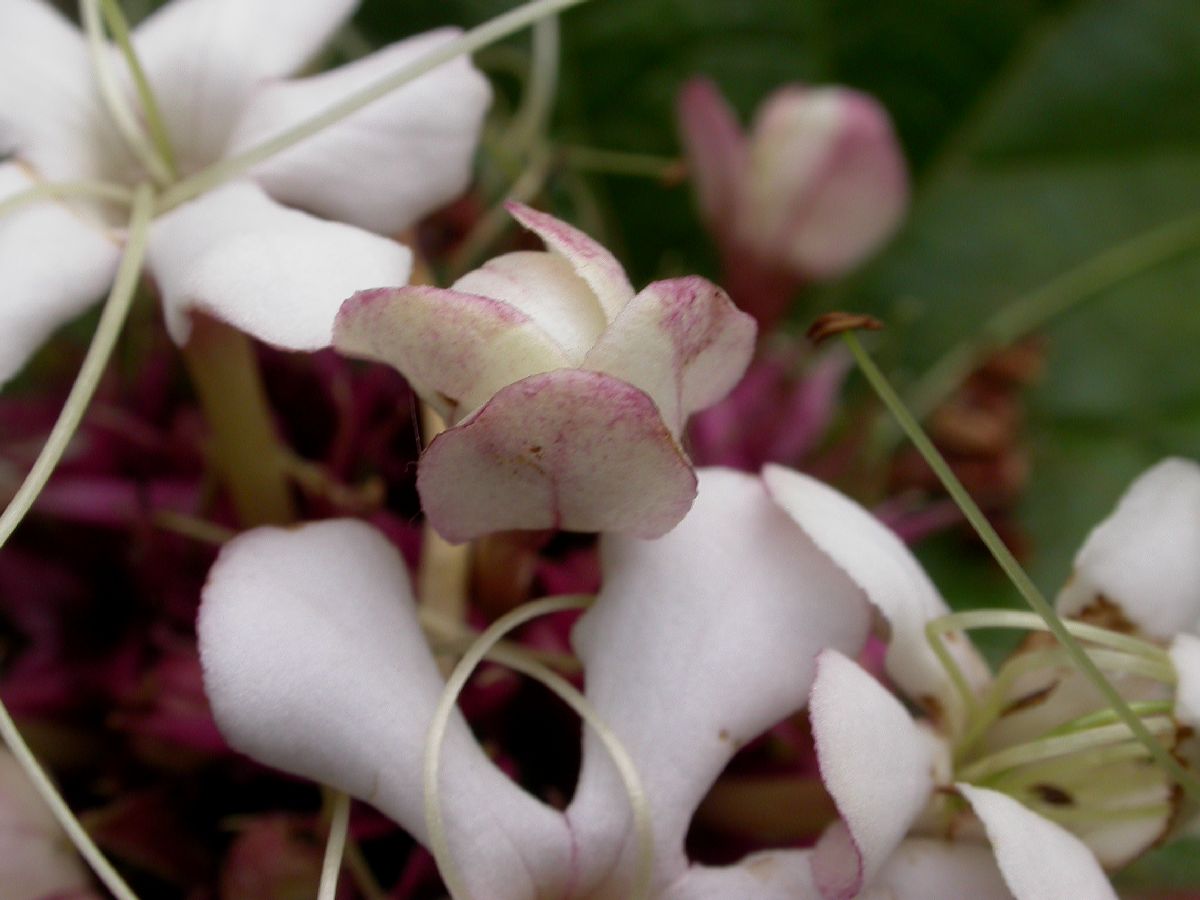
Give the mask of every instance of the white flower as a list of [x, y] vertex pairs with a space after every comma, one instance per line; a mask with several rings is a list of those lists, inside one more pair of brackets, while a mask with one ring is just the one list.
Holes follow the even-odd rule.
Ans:
[[[1015, 895], [1020, 900], [1115, 897], [1104, 873], [1129, 862], [1180, 824], [1182, 794], [1048, 637], [1032, 635], [991, 678], [958, 630], [936, 627], [948, 611], [909, 553], [864, 511], [823, 485], [793, 480], [784, 503], [811, 539], [854, 579], [891, 624], [888, 675], [928, 717], [917, 720], [874, 678], [833, 649], [821, 654], [811, 700], [811, 713], [823, 778], [843, 818], [825, 833], [812, 855], [814, 882], [824, 898], [869, 895], [912, 839], [943, 841], [943, 852], [909, 868], [921, 887], [900, 897], [958, 897], [968, 892], [945, 885], [945, 866], [977, 873], [971, 897]], [[1194, 752], [1188, 740], [1200, 714], [1200, 465], [1172, 458], [1147, 471], [1131, 486], [1113, 514], [1092, 532], [1077, 557], [1075, 575], [1059, 597], [1058, 609], [1095, 661], [1159, 741], [1176, 754]], [[981, 611], [946, 620], [947, 627], [968, 621], [1012, 627], [1031, 614]], [[938, 661], [924, 633], [928, 623], [957, 660], [951, 668]], [[996, 864], [977, 851], [989, 842]]]
[[[465, 58], [453, 61], [253, 168], [248, 174], [168, 211], [150, 225], [147, 265], [162, 297], [168, 328], [179, 343], [188, 339], [190, 310], [201, 309], [271, 343], [293, 349], [313, 349], [329, 345], [334, 315], [343, 298], [364, 284], [399, 284], [408, 280], [410, 251], [380, 234], [393, 234], [464, 190], [490, 88]], [[164, 120], [180, 179], [272, 137], [454, 37], [451, 28], [415, 37], [326, 74], [289, 80], [353, 12], [355, 0], [172, 0], [137, 27], [131, 37]], [[103, 102], [84, 36], [41, 0], [0, 0], [0, 159], [0, 203], [36, 186], [98, 180], [126, 185], [150, 180]], [[45, 199], [23, 205], [0, 217], [0, 382], [11, 377], [51, 332], [97, 299], [114, 275], [122, 243], [111, 204], [71, 197], [69, 205]], [[113, 48], [104, 48], [131, 106], [138, 103], [123, 59]]]
[[556, 218], [515, 203], [508, 210], [546, 243], [548, 251], [508, 253], [461, 277], [450, 289], [415, 286], [361, 292], [346, 303], [336, 319], [335, 345], [344, 352], [389, 363], [403, 373], [416, 390], [452, 426], [433, 440], [420, 461], [417, 484], [428, 521], [448, 540], [464, 541], [498, 530], [561, 528], [580, 531], [623, 531], [643, 537], [659, 537], [684, 517], [696, 493], [695, 475], [679, 441], [687, 417], [723, 397], [741, 377], [754, 351], [755, 326], [718, 287], [696, 276], [657, 281], [635, 294], [619, 262], [601, 244]]
[[[810, 895], [808, 857], [801, 853], [758, 855], [727, 869], [690, 865], [684, 851], [684, 836], [697, 805], [738, 747], [804, 705], [819, 650], [830, 646], [855, 653], [867, 634], [868, 608], [862, 592], [803, 535], [755, 477], [725, 470], [705, 470], [695, 506], [675, 530], [655, 541], [608, 534], [601, 540], [603, 590], [575, 627], [572, 639], [586, 673], [586, 697], [630, 754], [651, 813], [653, 840], [652, 897], [674, 900], [796, 898]], [[242, 535], [223, 548], [205, 591], [198, 625], [206, 686], [219, 725], [233, 746], [268, 764], [337, 786], [373, 804], [428, 843], [422, 800], [422, 759], [427, 731], [444, 684], [420, 631], [405, 567], [396, 550], [365, 524], [342, 520], [308, 525], [296, 530], [262, 528]], [[581, 772], [572, 803], [561, 813], [520, 789], [490, 762], [456, 713], [444, 743], [440, 800], [454, 860], [473, 900], [629, 898], [636, 854], [629, 801], [616, 768], [593, 733], [585, 737]]]

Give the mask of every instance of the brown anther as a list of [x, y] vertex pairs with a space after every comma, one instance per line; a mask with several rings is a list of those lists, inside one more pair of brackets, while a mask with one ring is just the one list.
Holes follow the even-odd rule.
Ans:
[[1050, 784], [1039, 783], [1031, 786], [1030, 791], [1046, 804], [1057, 806], [1072, 806], [1075, 802], [1073, 796], [1065, 790]]
[[820, 316], [815, 320], [806, 333], [807, 338], [815, 345], [819, 344], [830, 337], [849, 331], [858, 330], [881, 330], [884, 326], [881, 320], [868, 315], [834, 311]]

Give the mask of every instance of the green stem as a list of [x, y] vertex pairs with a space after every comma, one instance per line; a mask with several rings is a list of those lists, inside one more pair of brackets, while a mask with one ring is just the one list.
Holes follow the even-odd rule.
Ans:
[[1102, 695], [1134, 737], [1146, 747], [1159, 765], [1196, 801], [1200, 801], [1200, 781], [1185, 769], [1151, 733], [1087, 654], [1063, 623], [1006, 546], [983, 513], [862, 346], [855, 333], [847, 330], [842, 336], [867, 380], [936, 475], [1002, 569], [1028, 604], [1046, 623], [1049, 630], [1066, 650], [1075, 666]]
[[64, 406], [33, 466], [0, 518], [0, 548], [4, 545], [27, 513], [56, 467], [80, 423], [114, 348], [132, 302], [142, 265], [153, 202], [152, 189], [147, 185], [140, 185], [134, 193], [125, 250], [108, 298], [104, 306], [95, 334]]
[[279, 444], [251, 341], [234, 327], [199, 314], [194, 319], [192, 335], [183, 350], [183, 356], [212, 433], [211, 453], [217, 472], [230, 493], [240, 523], [247, 527], [265, 524], [283, 524], [296, 520], [287, 474], [287, 455]]
[[521, 104], [503, 141], [503, 149], [510, 155], [519, 159], [531, 151], [545, 132], [551, 114], [556, 91], [560, 58], [559, 21], [557, 16], [548, 16], [534, 24], [532, 61]]
[[933, 412], [989, 354], [1038, 329], [1075, 306], [1120, 283], [1150, 270], [1200, 245], [1200, 214], [1194, 213], [1153, 229], [1105, 251], [1029, 293], [1007, 303], [976, 329], [970, 338], [956, 346], [934, 364], [910, 391], [912, 412], [919, 419], [923, 419]]
[[586, 0], [534, 0], [478, 26], [362, 90], [334, 104], [322, 112], [239, 154], [222, 160], [168, 188], [161, 197], [158, 212], [165, 212], [241, 174], [261, 162], [340, 122], [367, 106], [445, 63], [462, 55], [469, 54], [548, 16], [554, 15]]
[[560, 147], [560, 153], [566, 165], [579, 170], [618, 175], [649, 178], [666, 182], [682, 179], [685, 174], [685, 163], [681, 159], [648, 154], [572, 145]]
[[128, 24], [116, 0], [100, 0], [105, 21], [128, 65], [140, 98], [150, 137], [171, 179], [175, 180], [178, 176], [178, 170], [171, 142], [157, 102], [144, 70], [132, 45]]
[[132, 192], [124, 186], [96, 180], [79, 180], [66, 182], [40, 183], [10, 196], [0, 202], [0, 218], [14, 213], [26, 205], [48, 199], [61, 199], [71, 197], [83, 197], [109, 200], [127, 205], [131, 202]]

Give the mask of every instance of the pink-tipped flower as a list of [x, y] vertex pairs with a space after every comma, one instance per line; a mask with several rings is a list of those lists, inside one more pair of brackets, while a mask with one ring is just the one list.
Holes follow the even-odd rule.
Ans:
[[506, 253], [461, 278], [449, 289], [413, 286], [359, 292], [343, 305], [335, 326], [335, 345], [347, 354], [388, 362], [404, 374], [416, 392], [452, 426], [433, 440], [421, 460], [417, 485], [428, 521], [447, 539], [460, 542], [500, 530], [559, 528], [578, 531], [623, 531], [646, 539], [661, 536], [679, 522], [695, 499], [696, 477], [678, 439], [689, 414], [719, 400], [741, 378], [753, 352], [755, 325], [718, 286], [696, 276], [654, 282], [636, 295], [619, 263], [605, 248], [564, 222], [516, 203], [508, 205], [513, 216], [545, 242], [548, 251]]
[[767, 328], [777, 322], [796, 288], [806, 282], [834, 278], [855, 266], [891, 236], [907, 209], [908, 191], [906, 164], [886, 112], [872, 97], [843, 87], [786, 86], [763, 102], [749, 135], [742, 132], [731, 109], [711, 80], [696, 78], [683, 87], [678, 104], [679, 122], [701, 213], [719, 245], [732, 295]]

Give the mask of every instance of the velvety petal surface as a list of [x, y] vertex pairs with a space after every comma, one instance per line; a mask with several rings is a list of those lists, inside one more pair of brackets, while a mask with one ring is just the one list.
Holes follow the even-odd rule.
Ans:
[[123, 153], [118, 137], [109, 126], [98, 96], [85, 42], [77, 28], [43, 0], [4, 0], [0, 5], [0, 159], [11, 151], [35, 169], [39, 177], [55, 181], [99, 176], [113, 159]]
[[991, 850], [984, 846], [930, 839], [909, 839], [899, 845], [860, 896], [861, 900], [980, 900], [1011, 900], [1011, 895], [1001, 875]]
[[[925, 638], [925, 624], [949, 611], [933, 584], [899, 538], [865, 509], [820, 481], [780, 466], [768, 465], [763, 472], [763, 479], [773, 497], [810, 538], [860, 586], [891, 627], [885, 666], [890, 677], [913, 699], [923, 704], [931, 715], [940, 717], [953, 729], [961, 713], [961, 701]], [[981, 686], [988, 679], [986, 665], [963, 635], [955, 632], [947, 636], [948, 648], [971, 683]]]
[[[353, 520], [331, 520], [290, 529], [262, 528], [243, 534], [224, 546], [204, 589], [198, 627], [206, 690], [220, 729], [234, 747], [262, 762], [342, 789], [373, 804], [422, 841], [427, 841], [423, 811], [422, 762], [427, 731], [444, 683], [422, 635], [404, 563], [395, 548], [369, 526]], [[563, 818], [509, 781], [485, 756], [460, 715], [453, 715], [444, 748], [441, 796], [448, 835], [456, 861], [476, 897], [527, 899], [569, 870], [569, 839]]]
[[751, 855], [736, 865], [719, 867], [693, 866], [683, 876], [660, 895], [660, 900], [730, 900], [734, 898], [747, 898], [751, 900], [808, 900], [819, 896], [812, 881], [809, 853], [805, 851], [768, 851]]
[[134, 31], [132, 39], [163, 116], [181, 169], [186, 173], [213, 162], [224, 153], [238, 118], [253, 89], [261, 82], [293, 74], [311, 59], [355, 9], [358, 0], [173, 0], [146, 18]]
[[1038, 815], [1007, 795], [994, 791], [959, 783], [958, 789], [968, 801], [984, 825], [1004, 879], [1017, 900], [1059, 900], [1069, 897], [1103, 900], [1117, 897], [1093, 854], [1077, 838], [1061, 827]]
[[507, 303], [483, 296], [424, 285], [361, 291], [344, 303], [336, 318], [333, 343], [342, 353], [384, 362], [399, 370], [423, 399], [433, 406], [450, 425], [486, 402], [497, 390], [522, 378], [567, 365], [563, 352], [530, 317]]
[[869, 673], [834, 649], [820, 653], [810, 701], [810, 712], [822, 778], [837, 806], [843, 821], [834, 824], [819, 841], [813, 856], [814, 879], [824, 898], [851, 898], [874, 880], [876, 874], [907, 834], [912, 823], [927, 804], [938, 781], [949, 774], [948, 750], [931, 733], [916, 724], [900, 702]]
[[[282, 202], [383, 234], [394, 234], [457, 197], [468, 185], [482, 121], [491, 99], [490, 83], [462, 55], [252, 170], [254, 177]], [[310, 78], [266, 84], [252, 96], [231, 138], [231, 153], [259, 144], [395, 72], [457, 37], [458, 29], [445, 28], [410, 38], [334, 70]]]
[[466, 420], [435, 437], [421, 458], [417, 482], [424, 511], [433, 527], [450, 541], [461, 542], [498, 530], [559, 528], [577, 531], [622, 531], [641, 537], [657, 537], [672, 528], [687, 512], [695, 495], [695, 475], [648, 395], [629, 384], [599, 373], [569, 368], [528, 377], [505, 387]]
[[771, 247], [796, 270], [818, 277], [834, 277], [860, 261], [894, 231], [908, 205], [906, 165], [886, 112], [872, 97], [849, 89], [789, 87], [778, 91], [763, 105], [750, 138], [750, 171], [741, 222], [752, 246]]
[[737, 309], [723, 290], [702, 277], [690, 276], [651, 283], [627, 304], [583, 361], [586, 368], [609, 373], [641, 388], [653, 398], [669, 428], [677, 435], [690, 413], [710, 405], [725, 396], [741, 378], [753, 355], [756, 330], [754, 319]]
[[539, 251], [513, 252], [494, 258], [456, 281], [453, 290], [500, 300], [525, 314], [549, 335], [562, 351], [566, 364], [578, 366], [606, 327], [604, 312], [591, 288], [576, 273], [567, 260], [557, 254]]
[[701, 213], [705, 220], [720, 229], [730, 228], [737, 209], [747, 162], [746, 140], [733, 111], [714, 83], [710, 79], [697, 77], [690, 80], [681, 89], [677, 104], [677, 119], [689, 166], [689, 172]]
[[507, 202], [506, 207], [515, 219], [542, 239], [549, 250], [560, 255], [569, 263], [576, 273], [592, 289], [608, 321], [612, 321], [635, 295], [622, 266], [607, 249], [584, 233], [559, 219], [516, 202]]
[[[103, 296], [112, 279], [119, 260], [120, 250], [117, 242], [58, 202], [45, 201], [26, 205], [0, 218], [0, 334], [0, 385], [15, 375], [55, 329], [67, 322]], [[35, 183], [20, 165], [11, 162], [0, 164], [0, 201], [31, 187]]]
[[328, 222], [278, 205], [250, 182], [236, 182], [215, 190], [162, 216], [151, 228], [147, 259], [162, 298], [168, 331], [177, 342], [185, 343], [190, 332], [189, 309], [200, 309], [268, 343], [292, 350], [316, 350], [332, 343], [334, 319], [344, 299], [363, 286], [404, 284], [411, 269], [411, 252], [398, 243], [341, 223]]
[[[669, 534], [650, 542], [609, 534], [601, 540], [603, 588], [596, 602], [575, 627], [573, 643], [586, 668], [585, 694], [633, 757], [653, 815], [657, 882], [662, 888], [684, 875], [683, 840], [695, 808], [732, 755], [761, 732], [805, 705], [818, 651], [830, 645], [855, 653], [866, 635], [868, 608], [860, 591], [774, 506], [758, 478], [729, 470], [703, 470], [694, 509]], [[587, 734], [578, 789], [567, 814], [575, 827], [585, 885], [605, 884], [610, 896], [620, 896], [630, 877], [634, 848], [628, 804], [615, 768], [594, 736]]]
[[1148, 635], [1165, 641], [1182, 631], [1195, 633], [1200, 626], [1200, 488], [1200, 465], [1190, 460], [1169, 457], [1140, 475], [1123, 495], [1112, 514], [1090, 533], [1076, 557], [1074, 575], [1058, 597], [1058, 611], [1065, 616], [1078, 616], [1091, 607], [1094, 613], [1102, 613], [1104, 604], [1116, 605], [1120, 614]]

